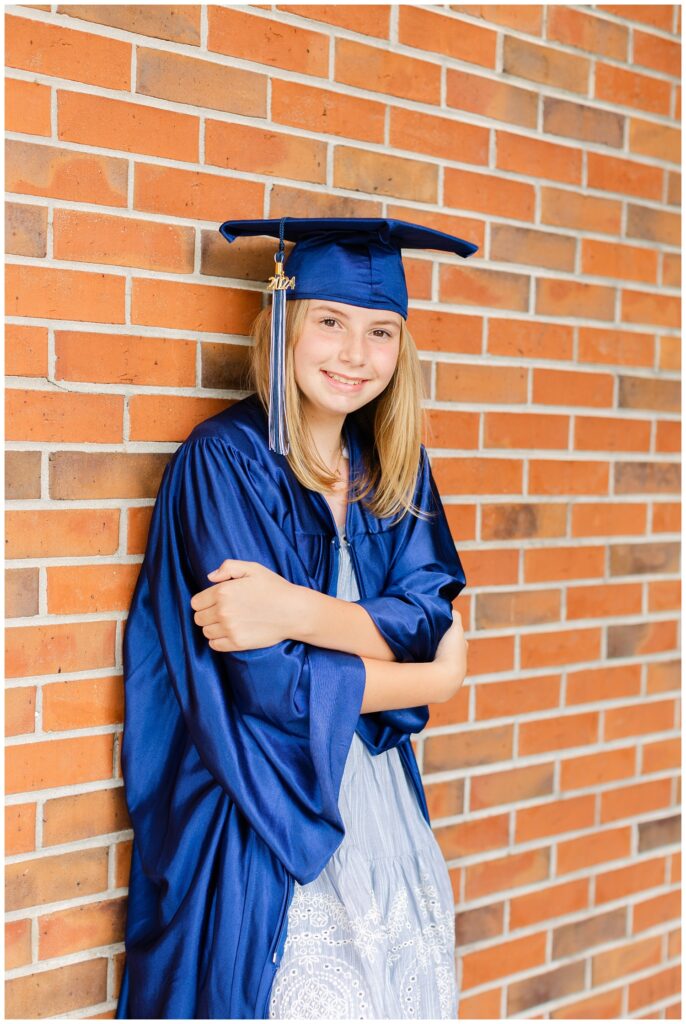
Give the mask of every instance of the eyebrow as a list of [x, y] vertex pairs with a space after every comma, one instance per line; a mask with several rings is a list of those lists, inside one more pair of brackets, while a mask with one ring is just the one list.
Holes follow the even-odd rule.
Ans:
[[[345, 312], [341, 310], [336, 310], [331, 307], [320, 305], [314, 307], [314, 312], [329, 312], [336, 316], [344, 318], [349, 318]], [[397, 321], [385, 319], [383, 320], [378, 320], [372, 321], [372, 325], [385, 325], [398, 327], [399, 325]]]

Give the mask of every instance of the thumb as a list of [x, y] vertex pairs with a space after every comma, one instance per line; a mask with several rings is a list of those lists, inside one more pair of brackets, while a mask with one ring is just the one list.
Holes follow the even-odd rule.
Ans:
[[222, 582], [244, 576], [248, 573], [247, 563], [234, 559], [227, 559], [216, 569], [207, 574], [209, 579], [214, 583]]

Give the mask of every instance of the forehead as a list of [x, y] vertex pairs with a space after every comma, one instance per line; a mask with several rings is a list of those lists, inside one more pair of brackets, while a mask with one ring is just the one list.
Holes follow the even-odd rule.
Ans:
[[332, 313], [344, 320], [360, 319], [370, 323], [400, 326], [402, 318], [397, 311], [363, 307], [331, 300], [311, 300], [309, 310], [312, 314]]

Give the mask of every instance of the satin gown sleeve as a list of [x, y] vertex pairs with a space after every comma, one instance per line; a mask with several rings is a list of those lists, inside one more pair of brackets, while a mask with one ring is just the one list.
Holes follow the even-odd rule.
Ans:
[[367, 610], [398, 660], [402, 662], [425, 662], [433, 660], [440, 640], [452, 622], [452, 602], [466, 585], [466, 578], [451, 535], [444, 508], [437, 490], [426, 450], [423, 444], [414, 501], [430, 517], [425, 520], [409, 513], [390, 533], [393, 539], [386, 584], [380, 596], [358, 600], [359, 604]]
[[[191, 596], [210, 585], [206, 575], [227, 558], [257, 561], [295, 583], [303, 569], [271, 516], [269, 496], [275, 485], [260, 466], [220, 438], [206, 437], [183, 444], [166, 470], [154, 510], [147, 550], [125, 634], [127, 693], [136, 704], [126, 722], [123, 751], [150, 749], [150, 764], [127, 770], [127, 798], [133, 817], [156, 797], [155, 770], [168, 770], [171, 754], [162, 752], [164, 709], [145, 697], [165, 690], [161, 672], [168, 679], [202, 763], [289, 872], [303, 885], [317, 876], [344, 835], [337, 802], [344, 765], [359, 717], [365, 682], [364, 664], [359, 656], [288, 640], [266, 648], [226, 653], [213, 651], [193, 618]], [[160, 646], [164, 664], [154, 654]]]
[[[443, 505], [434, 480], [426, 448], [423, 444], [413, 503], [429, 515], [424, 519], [409, 513], [386, 533], [388, 540], [386, 581], [381, 594], [357, 601], [369, 614], [399, 662], [433, 662], [440, 641], [452, 622], [452, 602], [466, 586], [466, 577], [452, 537]], [[380, 751], [396, 745], [422, 730], [430, 718], [427, 704], [409, 708], [388, 710], [363, 716], [365, 738], [369, 746]]]

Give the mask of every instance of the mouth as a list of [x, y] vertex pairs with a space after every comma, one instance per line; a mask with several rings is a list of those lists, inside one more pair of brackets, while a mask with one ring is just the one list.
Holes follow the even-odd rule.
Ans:
[[329, 371], [323, 369], [322, 372], [331, 384], [339, 389], [352, 390], [359, 390], [367, 380], [366, 378], [354, 378], [339, 374], [335, 374]]

